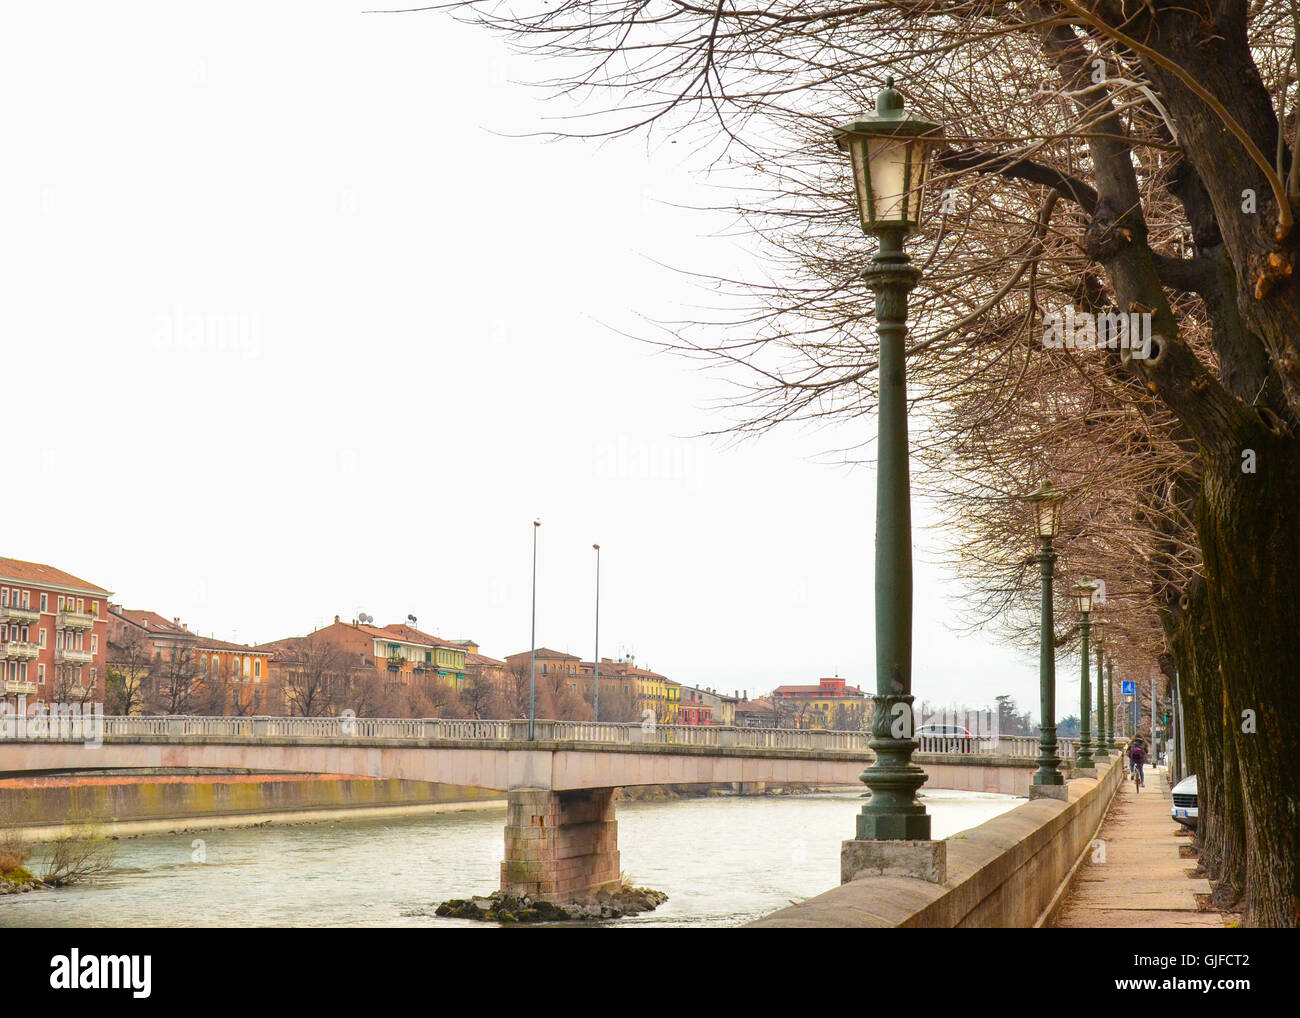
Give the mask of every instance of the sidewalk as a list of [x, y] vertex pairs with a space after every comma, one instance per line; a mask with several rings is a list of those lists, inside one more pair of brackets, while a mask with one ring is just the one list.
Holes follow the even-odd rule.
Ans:
[[1085, 855], [1050, 927], [1129, 928], [1224, 927], [1224, 918], [1218, 911], [1198, 912], [1194, 895], [1210, 893], [1209, 880], [1189, 878], [1187, 874], [1196, 867], [1195, 859], [1180, 857], [1179, 846], [1191, 844], [1191, 839], [1176, 836], [1180, 827], [1172, 819], [1170, 790], [1164, 771], [1148, 767], [1147, 782], [1140, 795], [1131, 781], [1121, 783], [1097, 837], [1104, 843], [1104, 862], [1092, 862], [1095, 849]]

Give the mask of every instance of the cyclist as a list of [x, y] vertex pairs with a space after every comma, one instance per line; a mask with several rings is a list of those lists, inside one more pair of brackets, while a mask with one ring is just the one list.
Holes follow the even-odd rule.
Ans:
[[1144, 784], [1143, 775], [1143, 765], [1146, 759], [1147, 753], [1145, 740], [1139, 735], [1133, 738], [1128, 747], [1128, 757], [1130, 765], [1130, 771], [1139, 788]]

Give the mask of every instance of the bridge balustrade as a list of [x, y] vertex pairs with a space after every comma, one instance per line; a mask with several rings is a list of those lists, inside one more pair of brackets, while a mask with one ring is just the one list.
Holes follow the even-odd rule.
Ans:
[[[101, 729], [105, 737], [224, 738], [286, 737], [291, 738], [524, 742], [528, 736], [528, 720], [402, 719], [342, 717], [216, 717], [173, 715], [169, 716], [103, 716]], [[534, 734], [537, 741], [616, 745], [664, 745], [795, 750], [821, 750], [850, 753], [868, 753], [869, 732], [847, 731], [689, 726], [629, 723], [535, 720]], [[973, 738], [924, 735], [917, 740], [920, 753], [975, 753], [1031, 759], [1039, 755], [1037, 736], [977, 737]], [[1059, 756], [1072, 762], [1077, 750], [1076, 739], [1058, 739]], [[41, 726], [29, 723], [25, 739], [59, 737]], [[16, 725], [0, 726], [0, 737], [17, 738]]]

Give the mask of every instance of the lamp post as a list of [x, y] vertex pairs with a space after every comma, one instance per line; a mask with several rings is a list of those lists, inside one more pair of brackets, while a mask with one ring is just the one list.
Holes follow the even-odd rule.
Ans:
[[1103, 644], [1101, 632], [1105, 624], [1099, 619], [1093, 626], [1097, 633], [1095, 637], [1097, 665], [1097, 697], [1096, 718], [1097, 734], [1094, 758], [1105, 759], [1110, 755], [1105, 735], [1105, 705], [1106, 701]]
[[1113, 657], [1107, 657], [1107, 680], [1106, 684], [1108, 705], [1107, 714], [1107, 744], [1109, 750], [1117, 750], [1118, 746], [1115, 740], [1115, 714], [1114, 691], [1114, 666]]
[[1089, 714], [1091, 705], [1089, 641], [1090, 617], [1092, 598], [1099, 585], [1085, 577], [1073, 586], [1081, 615], [1081, 694], [1080, 737], [1075, 766], [1079, 769], [1096, 768], [1092, 752]]
[[879, 382], [875, 597], [876, 687], [870, 745], [877, 759], [860, 777], [872, 793], [857, 820], [858, 841], [930, 841], [930, 817], [915, 795], [927, 774], [910, 760], [915, 749], [911, 680], [912, 583], [909, 467], [905, 351], [907, 297], [920, 278], [903, 248], [907, 235], [919, 228], [931, 148], [941, 140], [943, 127], [906, 110], [891, 76], [876, 97], [875, 111], [835, 129], [834, 140], [850, 157], [858, 209], [864, 231], [877, 237], [878, 248], [862, 277], [874, 294], [879, 345]]
[[1052, 797], [1058, 797], [1042, 789], [1064, 789], [1063, 777], [1059, 769], [1060, 759], [1057, 746], [1055, 712], [1055, 643], [1052, 583], [1054, 562], [1057, 557], [1052, 545], [1059, 531], [1063, 495], [1052, 487], [1050, 481], [1045, 481], [1029, 496], [1034, 512], [1036, 533], [1040, 548], [1034, 557], [1040, 566], [1041, 588], [1040, 619], [1040, 750], [1037, 769], [1032, 779], [1031, 798], [1035, 797], [1035, 789]]
[[596, 582], [595, 615], [594, 679], [594, 721], [599, 721], [599, 607], [600, 585], [600, 544], [593, 543], [593, 548], [596, 552]]
[[533, 568], [532, 589], [532, 614], [530, 664], [530, 694], [528, 738], [531, 742], [534, 738], [535, 716], [535, 692], [536, 604], [537, 551], [538, 531], [541, 525], [539, 520], [534, 520]]

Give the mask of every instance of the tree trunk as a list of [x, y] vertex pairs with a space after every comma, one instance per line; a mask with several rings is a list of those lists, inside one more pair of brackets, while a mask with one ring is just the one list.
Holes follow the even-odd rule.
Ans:
[[[1226, 712], [1224, 754], [1233, 758], [1240, 774], [1246, 832], [1252, 849], [1246, 871], [1247, 925], [1286, 928], [1300, 925], [1300, 887], [1297, 863], [1297, 810], [1300, 806], [1300, 736], [1295, 723], [1300, 714], [1300, 655], [1295, 644], [1300, 637], [1300, 528], [1295, 524], [1294, 503], [1300, 488], [1300, 456], [1292, 439], [1276, 436], [1260, 422], [1246, 433], [1237, 448], [1222, 448], [1206, 458], [1203, 494], [1197, 513], [1197, 528], [1204, 554], [1207, 597], [1220, 659]], [[1243, 471], [1246, 451], [1253, 453], [1255, 473]], [[1201, 785], [1201, 796], [1223, 792]]]

